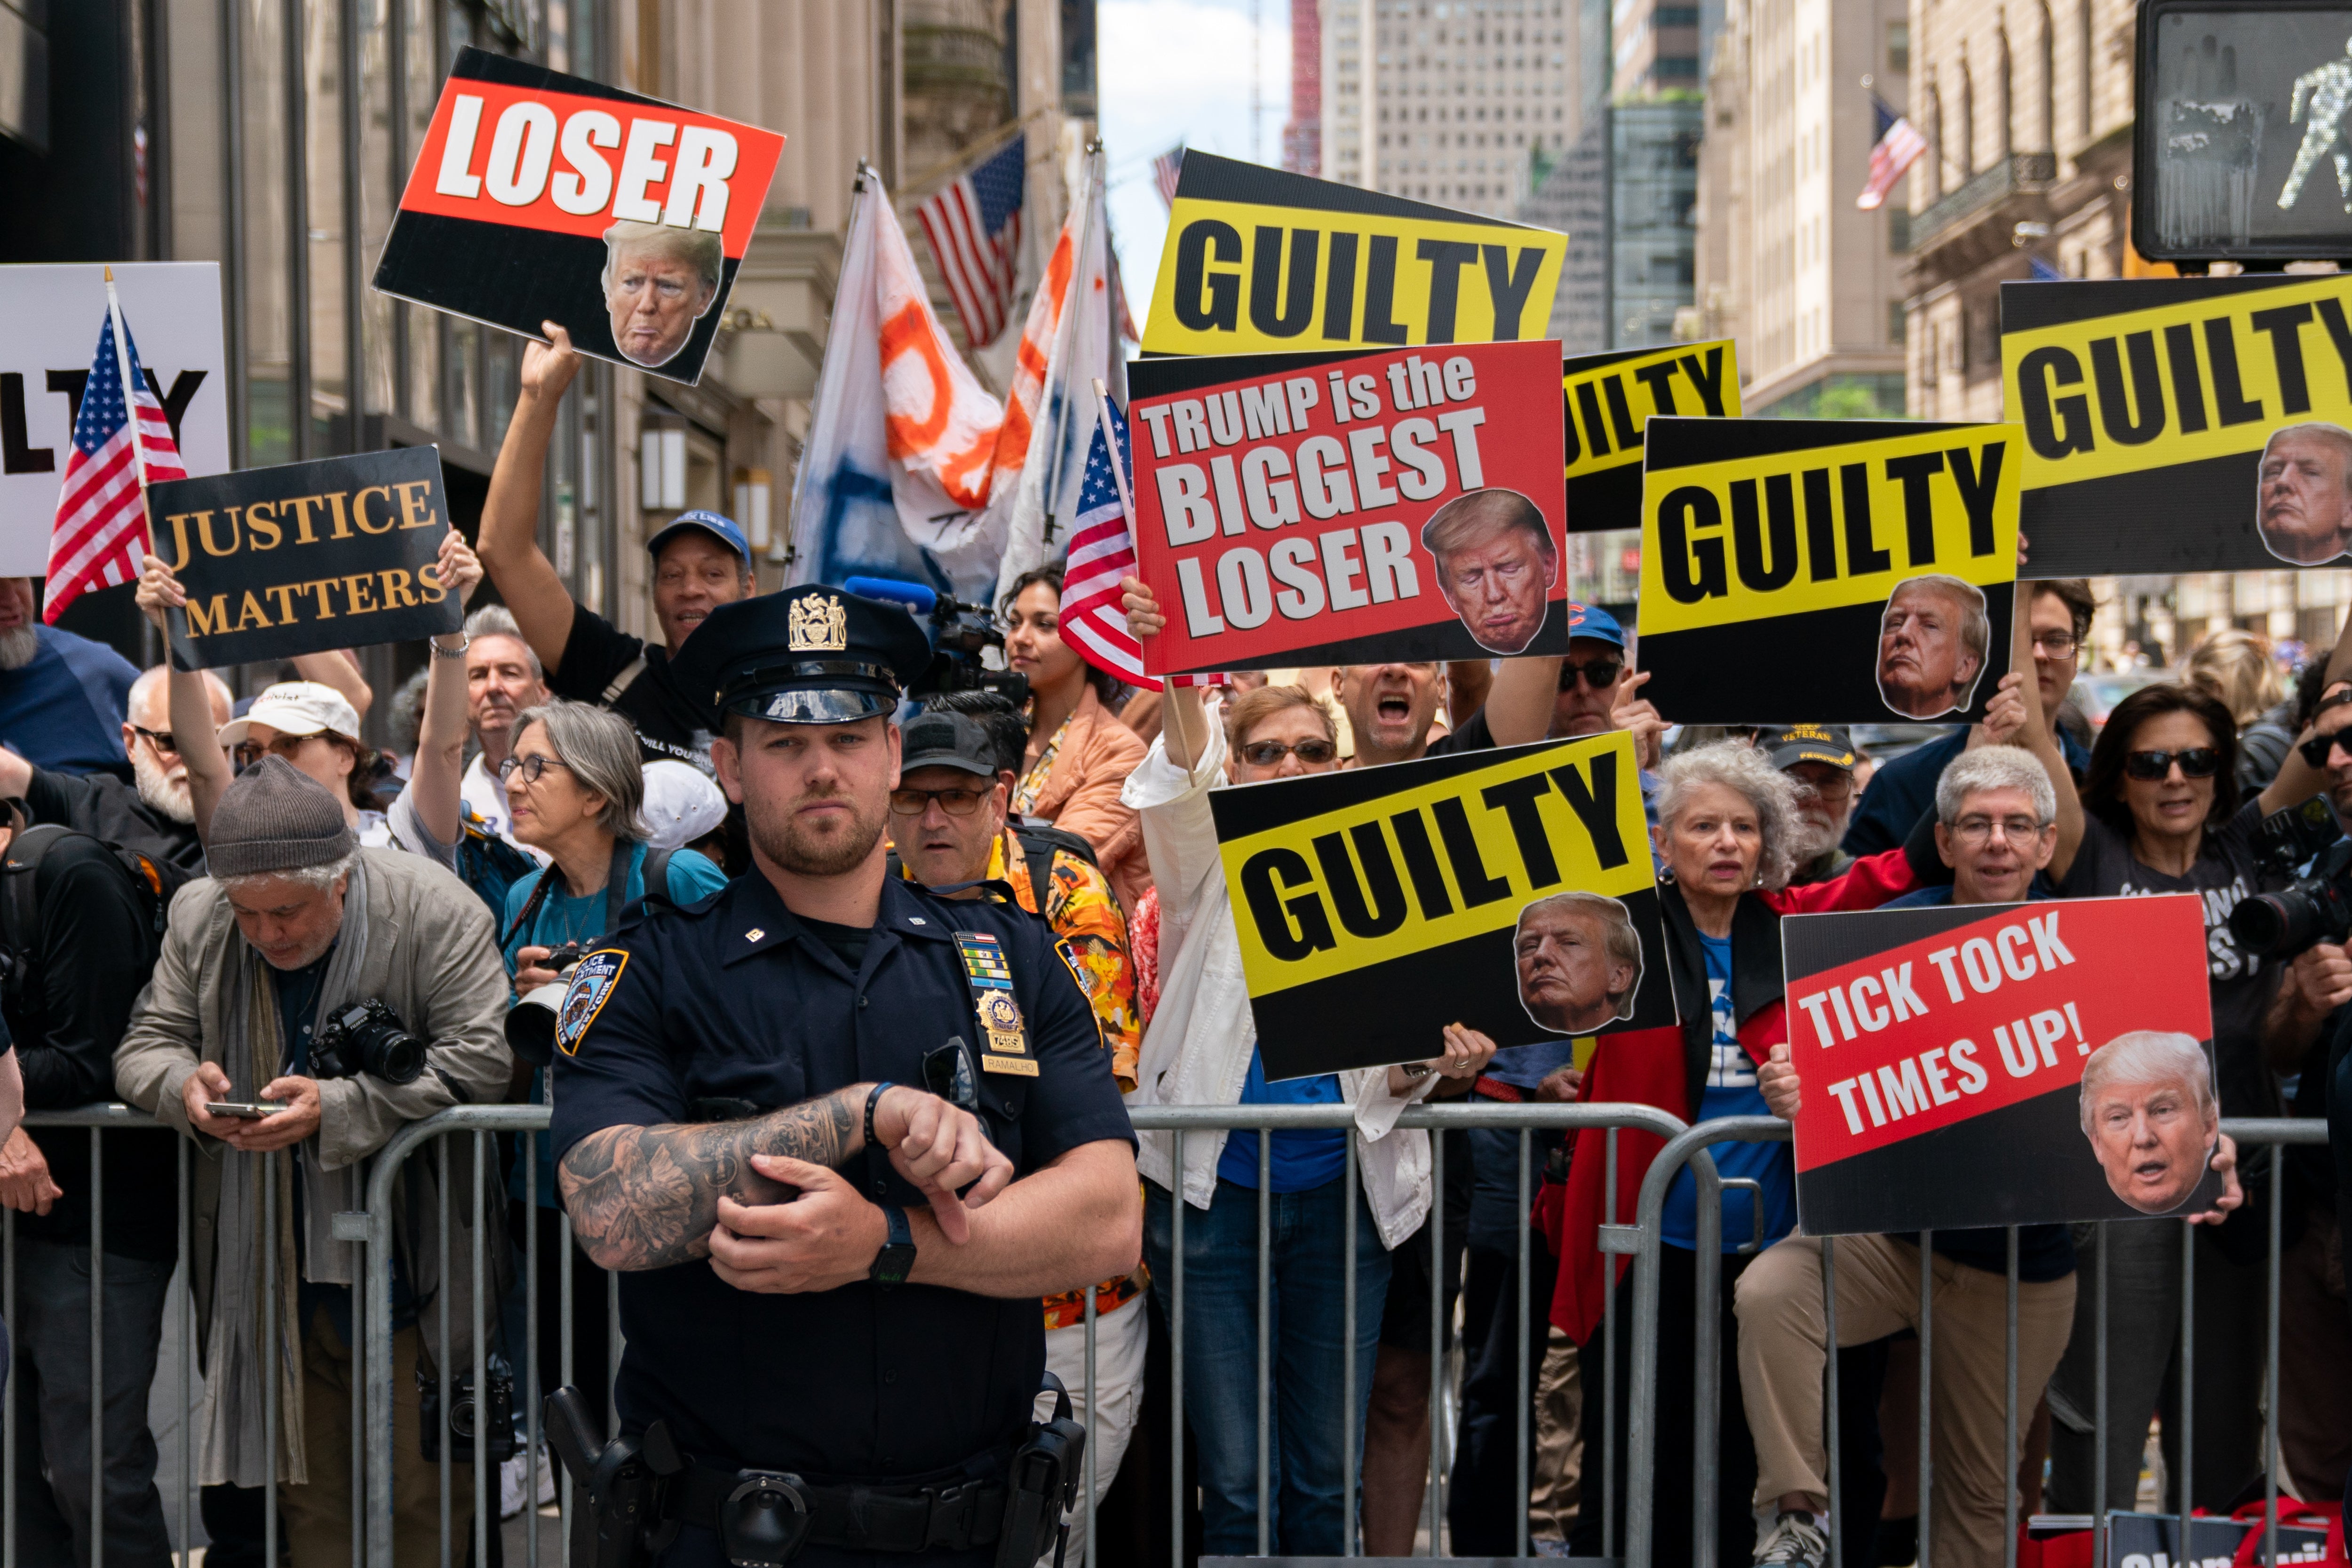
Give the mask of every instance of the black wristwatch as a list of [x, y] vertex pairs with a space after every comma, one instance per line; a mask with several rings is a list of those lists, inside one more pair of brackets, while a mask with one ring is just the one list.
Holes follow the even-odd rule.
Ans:
[[886, 1241], [879, 1250], [869, 1271], [869, 1279], [877, 1285], [887, 1288], [902, 1283], [908, 1279], [915, 1263], [917, 1251], [907, 1214], [899, 1205], [887, 1204], [880, 1205], [888, 1226]]

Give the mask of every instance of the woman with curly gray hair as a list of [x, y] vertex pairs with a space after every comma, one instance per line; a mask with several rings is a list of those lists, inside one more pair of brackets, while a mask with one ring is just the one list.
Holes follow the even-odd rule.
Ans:
[[[1747, 741], [1732, 738], [1671, 757], [1661, 769], [1654, 833], [1673, 986], [1681, 1008], [1681, 1051], [1645, 1033], [1602, 1037], [1581, 1089], [1584, 1100], [1651, 1103], [1693, 1123], [1723, 1116], [1770, 1114], [1758, 1085], [1758, 1067], [1787, 1040], [1779, 921], [1786, 913], [1868, 910], [1928, 881], [1949, 880], [1927, 826], [1904, 847], [1861, 858], [1831, 880], [1790, 888], [1799, 822], [1796, 784]], [[1721, 1143], [1709, 1150], [1721, 1177], [1755, 1183], [1758, 1200], [1729, 1193], [1722, 1207], [1719, 1351], [1721, 1398], [1717, 1563], [1748, 1562], [1755, 1544], [1750, 1495], [1758, 1474], [1740, 1393], [1733, 1286], [1756, 1252], [1790, 1232], [1795, 1223], [1793, 1165], [1787, 1142]], [[1654, 1563], [1659, 1568], [1692, 1562], [1693, 1467], [1679, 1462], [1691, 1441], [1697, 1231], [1696, 1180], [1686, 1168], [1670, 1187], [1664, 1213], [1655, 1418], [1658, 1427]], [[1591, 1231], [1601, 1219], [1606, 1133], [1584, 1131], [1570, 1169], [1556, 1322], [1572, 1289], [1571, 1333], [1593, 1353], [1607, 1289]], [[1628, 1223], [1651, 1154], [1626, 1139], [1618, 1152], [1619, 1224]], [[1620, 1377], [1631, 1377], [1631, 1272], [1618, 1287]], [[1602, 1454], [1601, 1401], [1586, 1402], [1585, 1453]], [[1572, 1555], [1601, 1555], [1598, 1510], [1585, 1510], [1591, 1521], [1570, 1544]], [[1622, 1407], [1613, 1453], [1628, 1452]], [[1622, 1473], [1609, 1478], [1622, 1504]]]

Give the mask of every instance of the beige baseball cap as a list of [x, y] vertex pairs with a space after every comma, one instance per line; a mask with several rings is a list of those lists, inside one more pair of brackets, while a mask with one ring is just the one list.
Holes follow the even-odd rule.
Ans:
[[252, 724], [264, 724], [283, 734], [309, 735], [330, 731], [357, 739], [361, 722], [353, 706], [332, 688], [311, 680], [278, 683], [264, 689], [246, 713], [219, 730], [218, 743], [229, 749], [245, 743]]

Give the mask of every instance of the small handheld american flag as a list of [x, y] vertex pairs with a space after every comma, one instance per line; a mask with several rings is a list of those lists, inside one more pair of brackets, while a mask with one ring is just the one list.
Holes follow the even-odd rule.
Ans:
[[[107, 279], [108, 308], [79, 410], [48, 552], [44, 619], [52, 625], [80, 595], [133, 581], [142, 570], [146, 535], [143, 492], [147, 484], [187, 478], [164, 408], [148, 385], [121, 309], [110, 269]], [[134, 394], [126, 406], [125, 385]]]
[[1181, 143], [1153, 159], [1152, 167], [1153, 183], [1165, 206], [1172, 208], [1181, 174], [1184, 146]]
[[1016, 263], [1025, 189], [1026, 137], [1016, 132], [1000, 151], [969, 169], [919, 206], [917, 215], [961, 322], [969, 347], [976, 349], [997, 339], [1008, 322], [1016, 287]]
[[[1099, 381], [1095, 383], [1099, 416], [1089, 447], [1066, 568], [1060, 615], [1061, 635], [1087, 662], [1136, 687], [1160, 690], [1162, 679], [1144, 673], [1141, 647], [1128, 629], [1121, 581], [1138, 569], [1131, 532], [1131, 449], [1126, 420]], [[1175, 685], [1219, 684], [1220, 676], [1170, 677]]]
[[1855, 203], [1861, 210], [1874, 210], [1882, 205], [1895, 184], [1929, 147], [1927, 140], [1910, 122], [1874, 93], [1875, 139], [1872, 148], [1865, 186]]

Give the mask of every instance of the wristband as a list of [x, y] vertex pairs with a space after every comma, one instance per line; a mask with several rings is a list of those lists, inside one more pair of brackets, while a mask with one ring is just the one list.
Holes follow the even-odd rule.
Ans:
[[897, 1086], [889, 1080], [884, 1080], [877, 1083], [869, 1092], [864, 1110], [863, 1127], [865, 1142], [869, 1148], [880, 1147], [875, 1126], [875, 1118], [879, 1100], [886, 1091]]

